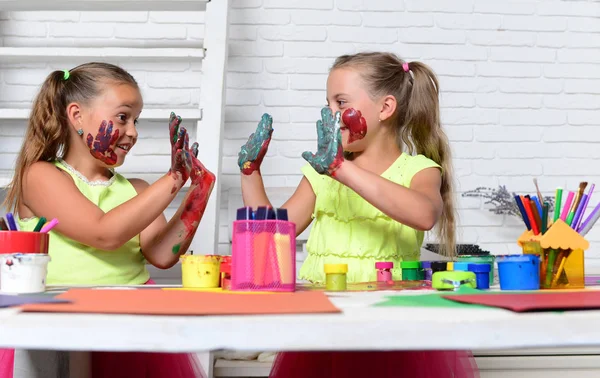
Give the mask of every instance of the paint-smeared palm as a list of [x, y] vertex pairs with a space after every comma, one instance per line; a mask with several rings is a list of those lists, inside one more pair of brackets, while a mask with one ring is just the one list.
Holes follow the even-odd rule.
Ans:
[[187, 233], [186, 238], [192, 236], [203, 214], [214, 185], [216, 178], [214, 174], [204, 167], [202, 163], [197, 159], [198, 149], [198, 143], [194, 143], [191, 148], [185, 155], [188, 163], [191, 168], [190, 175], [192, 185], [190, 193], [187, 200], [185, 208], [180, 216], [186, 227]]
[[180, 127], [181, 121], [181, 117], [177, 116], [172, 111], [169, 121], [169, 133], [171, 148], [171, 166], [168, 173], [175, 179], [181, 178], [185, 182], [189, 178], [191, 169], [191, 160], [189, 156], [189, 136], [186, 129], [184, 127]]
[[101, 124], [95, 139], [89, 132], [87, 136], [87, 144], [90, 149], [90, 152], [92, 156], [108, 165], [114, 165], [117, 161], [117, 156], [112, 146], [115, 144], [119, 137], [119, 130], [117, 129], [113, 131], [113, 125], [112, 120], [108, 122], [104, 120]]
[[255, 133], [251, 134], [247, 142], [242, 146], [238, 156], [238, 165], [242, 173], [246, 175], [249, 175], [255, 171], [260, 172], [260, 166], [270, 143], [273, 130], [272, 125], [272, 117], [268, 114], [264, 113]]
[[301, 155], [318, 173], [333, 176], [335, 175], [335, 171], [341, 166], [344, 161], [340, 125], [340, 113], [336, 112], [334, 116], [329, 108], [326, 107], [321, 110], [321, 120], [317, 121], [318, 147], [316, 154], [306, 151]]

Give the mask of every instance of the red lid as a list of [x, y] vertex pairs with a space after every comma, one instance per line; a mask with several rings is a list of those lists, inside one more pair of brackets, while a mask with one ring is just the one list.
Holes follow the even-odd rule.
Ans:
[[18, 231], [0, 231], [0, 254], [15, 253], [41, 253], [48, 254], [49, 238], [49, 233]]
[[394, 262], [376, 262], [375, 264], [375, 268], [378, 269], [393, 269], [394, 264], [392, 263]]

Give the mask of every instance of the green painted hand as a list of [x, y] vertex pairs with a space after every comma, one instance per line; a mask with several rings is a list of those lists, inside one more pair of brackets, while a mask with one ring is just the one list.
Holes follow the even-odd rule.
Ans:
[[246, 144], [242, 146], [238, 156], [238, 165], [242, 173], [246, 175], [249, 175], [255, 171], [260, 172], [260, 166], [270, 143], [273, 130], [272, 125], [272, 117], [268, 114], [264, 113], [258, 125], [255, 133], [251, 134]]
[[317, 121], [318, 147], [316, 154], [306, 151], [301, 155], [318, 173], [331, 176], [335, 176], [335, 172], [342, 164], [344, 160], [343, 153], [340, 125], [340, 112], [336, 112], [334, 116], [329, 108], [327, 107], [321, 109], [321, 120]]

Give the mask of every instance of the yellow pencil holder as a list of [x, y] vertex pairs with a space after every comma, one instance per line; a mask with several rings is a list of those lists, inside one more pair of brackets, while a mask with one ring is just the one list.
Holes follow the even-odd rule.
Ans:
[[182, 285], [186, 288], [217, 288], [220, 284], [220, 256], [214, 255], [182, 255], [180, 258], [182, 269]]
[[524, 232], [517, 242], [522, 248], [524, 254], [534, 254], [540, 256], [540, 289], [576, 289], [585, 287], [584, 251], [589, 247], [589, 242], [559, 218], [544, 235], [534, 235], [529, 231]]

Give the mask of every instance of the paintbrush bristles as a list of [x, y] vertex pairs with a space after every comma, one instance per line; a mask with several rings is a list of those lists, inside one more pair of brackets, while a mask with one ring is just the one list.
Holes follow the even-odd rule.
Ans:
[[575, 199], [572, 204], [571, 211], [575, 212], [577, 209], [579, 205], [582, 198], [584, 192], [588, 184], [588, 182], [580, 182], [579, 186], [579, 190], [576, 195]]
[[544, 199], [539, 188], [537, 178], [533, 178], [534, 184], [536, 188], [536, 190], [538, 197], [539, 200], [543, 205]]

